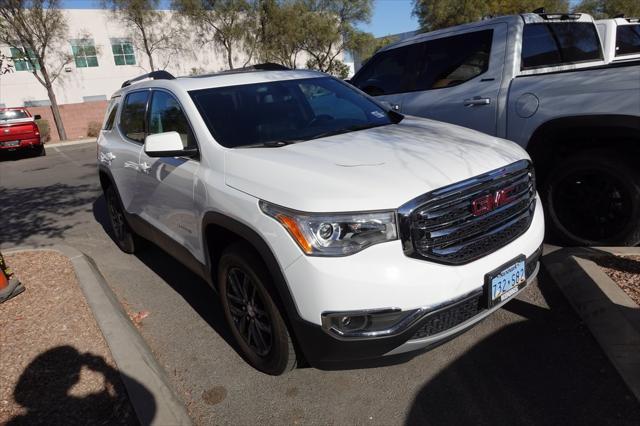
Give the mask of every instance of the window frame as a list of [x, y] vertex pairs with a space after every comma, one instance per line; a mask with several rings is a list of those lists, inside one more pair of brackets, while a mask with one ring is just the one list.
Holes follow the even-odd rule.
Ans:
[[[108, 112], [103, 123], [101, 130], [104, 131], [112, 131], [114, 127], [117, 127], [118, 117], [118, 113], [121, 102], [121, 95], [116, 95], [111, 98], [108, 107]], [[113, 113], [113, 119], [110, 125], [109, 124], [110, 118]]]
[[[410, 48], [418, 48], [420, 51], [419, 60], [411, 62], [409, 66], [404, 69], [404, 74], [414, 74], [424, 67], [425, 59], [425, 49], [429, 43], [440, 41], [462, 36], [476, 35], [479, 33], [489, 33], [489, 47], [486, 65], [482, 72], [458, 84], [451, 86], [424, 88], [414, 88], [409, 90], [403, 89], [399, 91], [389, 92], [378, 96], [399, 95], [411, 93], [431, 91], [445, 89], [449, 89], [460, 86], [472, 81], [488, 72], [491, 66], [491, 57], [494, 47], [494, 40], [496, 36], [496, 28], [492, 26], [485, 26], [459, 32], [447, 33], [440, 36], [421, 41], [417, 41], [380, 52], [375, 55], [360, 69], [352, 81], [378, 56], [397, 49]], [[410, 83], [415, 87], [417, 86], [417, 77]]]
[[592, 63], [597, 62], [601, 62], [605, 60], [604, 50], [602, 44], [602, 40], [595, 25], [591, 22], [566, 22], [567, 25], [587, 25], [591, 26], [598, 42], [599, 57], [577, 61], [570, 61], [532, 66], [525, 66], [523, 57], [525, 40], [524, 35], [524, 29], [528, 26], [545, 26], [551, 37], [557, 49], [556, 51], [561, 59], [563, 55], [561, 47], [555, 34], [548, 29], [553, 25], [557, 24], [561, 24], [564, 22], [537, 22], [533, 23], [528, 23], [524, 24], [522, 32], [522, 42], [520, 45], [520, 53], [519, 57], [520, 63], [520, 72], [528, 72], [547, 69], [561, 69], [567, 66]]
[[[28, 51], [33, 53], [33, 51], [24, 47], [10, 47], [11, 60], [12, 60], [16, 72], [22, 72], [24, 71], [33, 73], [35, 71], [40, 71], [40, 66], [34, 53], [32, 56], [28, 55]], [[22, 58], [16, 58], [14, 51], [19, 51]], [[26, 68], [24, 69], [18, 69], [18, 64], [24, 64]], [[35, 63], [35, 68], [33, 68], [31, 63], [29, 59]]]
[[620, 30], [625, 27], [637, 27], [640, 31], [640, 23], [634, 23], [632, 24], [617, 25], [616, 27], [615, 36], [614, 53], [614, 57], [621, 57], [632, 56], [640, 54], [640, 50], [636, 51], [637, 52], [622, 53], [618, 53], [617, 48], [618, 50], [618, 46], [619, 34]]
[[195, 143], [195, 147], [198, 151], [198, 155], [196, 157], [182, 156], [176, 156], [179, 158], [187, 158], [192, 160], [199, 161], [200, 155], [200, 145], [196, 133], [187, 113], [183, 105], [175, 95], [175, 94], [168, 90], [164, 88], [150, 88], [150, 95], [147, 104], [145, 114], [145, 139], [149, 134], [149, 127], [151, 108], [152, 101], [154, 96], [156, 92], [163, 92], [172, 98], [177, 103], [181, 110], [186, 120], [192, 135]]
[[[115, 66], [135, 66], [138, 64], [133, 43], [131, 39], [125, 38], [111, 38], [110, 41], [111, 51]], [[124, 45], [127, 44], [131, 46], [132, 51], [133, 52], [129, 54], [124, 52]], [[122, 54], [113, 52], [114, 46], [120, 46], [123, 52]], [[126, 56], [133, 56], [134, 61], [131, 65], [126, 62]], [[116, 56], [122, 57], [125, 62], [122, 64], [118, 64], [116, 60]]]
[[[85, 39], [73, 39], [69, 41], [70, 43], [75, 66], [77, 69], [82, 68], [96, 68], [100, 67], [98, 57], [99, 55], [93, 38], [89, 38]], [[95, 54], [93, 55], [88, 55], [83, 51], [87, 47], [93, 47]], [[79, 58], [84, 60], [86, 62], [87, 66], [78, 66], [78, 60]], [[95, 57], [96, 65], [89, 65], [88, 58], [92, 58]], [[78, 48], [82, 48], [82, 56], [76, 53]]]
[[[149, 106], [151, 98], [152, 90], [149, 88], [145, 88], [141, 89], [128, 91], [126, 94], [124, 94], [119, 113], [117, 115], [117, 127], [121, 137], [126, 141], [137, 145], [144, 146], [144, 140], [148, 134], [148, 126], [147, 121]], [[130, 95], [137, 93], [141, 93], [143, 92], [147, 92], [148, 96], [146, 101], [143, 119], [143, 130], [144, 138], [142, 142], [129, 138], [124, 130], [121, 123], [122, 117], [122, 113], [124, 109], [126, 102]]]

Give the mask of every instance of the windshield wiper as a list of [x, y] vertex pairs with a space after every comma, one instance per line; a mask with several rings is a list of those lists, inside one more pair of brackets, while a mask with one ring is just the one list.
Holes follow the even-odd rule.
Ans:
[[264, 147], [271, 148], [276, 148], [285, 146], [293, 144], [300, 141], [298, 140], [271, 140], [273, 141], [268, 141], [252, 144], [247, 145], [239, 146], [239, 148], [260, 148]]
[[341, 129], [321, 133], [310, 138], [309, 140], [332, 136], [346, 133], [354, 131], [365, 130], [370, 128], [379, 127], [390, 124], [392, 123], [375, 124], [367, 123], [368, 124], [355, 125], [351, 126]]

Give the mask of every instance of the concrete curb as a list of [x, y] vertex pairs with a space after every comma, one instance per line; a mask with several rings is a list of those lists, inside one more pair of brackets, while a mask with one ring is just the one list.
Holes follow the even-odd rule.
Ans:
[[63, 142], [49, 143], [45, 143], [45, 149], [48, 148], [53, 148], [65, 146], [71, 146], [90, 143], [96, 143], [96, 138], [89, 138], [80, 140]]
[[542, 257], [542, 266], [554, 283], [558, 286], [575, 310], [585, 323], [605, 353], [633, 394], [640, 402], [640, 307], [595, 263], [595, 259], [618, 254], [623, 255], [636, 254], [640, 255], [640, 248], [565, 248], [551, 251]]
[[[139, 421], [143, 425], [192, 425], [185, 407], [172, 390], [164, 371], [155, 359], [149, 347], [135, 328], [92, 259], [74, 248], [62, 245], [54, 245], [50, 247], [23, 247], [5, 250], [5, 254], [26, 251], [52, 250], [60, 252], [71, 260], [82, 291], [106, 340], [119, 371], [123, 373], [122, 378]], [[155, 399], [155, 406], [149, 406], [145, 393], [150, 392]], [[147, 389], [141, 393], [140, 383]]]

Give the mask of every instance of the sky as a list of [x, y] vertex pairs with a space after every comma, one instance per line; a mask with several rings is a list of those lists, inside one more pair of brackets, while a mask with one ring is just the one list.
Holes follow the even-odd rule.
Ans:
[[[412, 0], [374, 0], [374, 6], [373, 15], [370, 23], [357, 25], [360, 29], [372, 33], [377, 37], [414, 30], [418, 28], [417, 18], [411, 16], [412, 8]], [[62, 8], [100, 8], [100, 0], [62, 0]], [[163, 0], [161, 2], [166, 8], [170, 1]]]

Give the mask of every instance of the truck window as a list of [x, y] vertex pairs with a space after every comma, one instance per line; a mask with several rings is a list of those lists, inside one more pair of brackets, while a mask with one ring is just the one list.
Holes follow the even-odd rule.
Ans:
[[631, 54], [636, 54], [640, 53], [640, 24], [636, 25], [622, 25], [617, 27], [616, 36], [616, 48], [615, 55], [619, 56]]
[[558, 23], [542, 23], [526, 24], [524, 28], [522, 50], [522, 62], [521, 69], [526, 69], [599, 60], [603, 58], [602, 50], [596, 27], [591, 23], [560, 22]]
[[423, 43], [423, 54], [418, 71], [414, 90], [429, 90], [455, 86], [463, 83], [487, 71], [491, 49], [493, 30], [483, 30], [434, 40]]
[[377, 54], [367, 62], [353, 80], [354, 85], [372, 96], [400, 93], [407, 90], [408, 84], [406, 80], [409, 71], [408, 69], [412, 61], [419, 57], [420, 46], [415, 44], [384, 51]]

